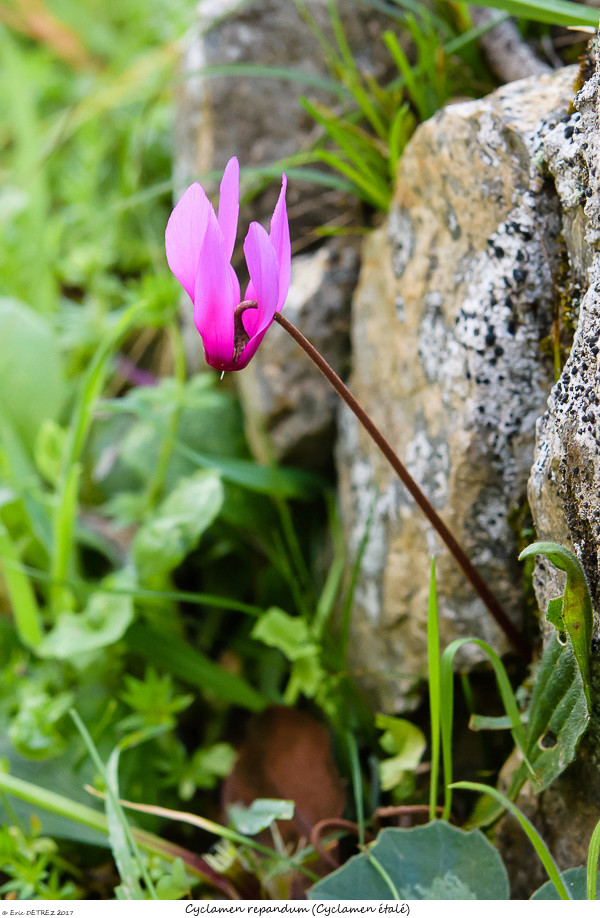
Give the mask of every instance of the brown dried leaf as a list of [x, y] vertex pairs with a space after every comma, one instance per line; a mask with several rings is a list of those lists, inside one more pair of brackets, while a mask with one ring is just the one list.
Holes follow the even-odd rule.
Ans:
[[234, 770], [224, 784], [222, 801], [224, 809], [233, 802], [248, 806], [257, 798], [291, 799], [296, 803], [294, 820], [278, 822], [278, 828], [286, 842], [297, 842], [302, 838], [309, 838], [312, 827], [321, 820], [342, 815], [346, 801], [345, 783], [341, 777], [331, 751], [330, 738], [326, 728], [306, 713], [287, 707], [273, 707], [250, 718], [246, 739], [240, 750]]

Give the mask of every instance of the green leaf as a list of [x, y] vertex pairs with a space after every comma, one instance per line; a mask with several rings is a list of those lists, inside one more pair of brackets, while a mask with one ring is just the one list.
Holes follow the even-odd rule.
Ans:
[[377, 713], [375, 720], [376, 727], [386, 731], [380, 739], [381, 746], [391, 757], [379, 763], [380, 770], [381, 786], [383, 790], [390, 790], [400, 784], [404, 779], [407, 772], [413, 772], [420, 762], [426, 747], [426, 739], [424, 733], [412, 723], [406, 720]]
[[310, 632], [307, 623], [301, 618], [292, 616], [277, 608], [271, 608], [261, 617], [252, 629], [251, 636], [269, 646], [279, 649], [287, 659], [293, 662], [303, 657], [311, 656], [318, 652], [318, 648], [312, 641]]
[[66, 741], [58, 725], [73, 703], [73, 694], [69, 692], [54, 692], [50, 694], [30, 682], [24, 685], [18, 708], [12, 715], [8, 729], [8, 735], [17, 752], [21, 755], [36, 760], [44, 760], [62, 753], [66, 745]]
[[581, 676], [570, 645], [564, 646], [553, 640], [544, 651], [537, 673], [529, 711], [526, 733], [526, 748], [528, 757], [534, 769], [536, 781], [531, 784], [537, 792], [550, 785], [574, 758], [577, 745], [589, 722], [589, 716]]
[[[53, 629], [45, 636], [36, 650], [39, 656], [58, 659], [68, 659], [75, 663], [85, 654], [97, 651], [115, 643], [122, 638], [134, 618], [133, 596], [104, 593], [99, 591], [91, 594], [84, 611], [76, 613], [65, 611], [60, 614]], [[126, 587], [132, 585], [130, 576], [122, 571], [107, 577], [103, 582], [107, 587]]]
[[171, 572], [198, 544], [201, 536], [212, 523], [222, 508], [224, 497], [223, 485], [219, 476], [212, 472], [201, 471], [182, 480], [174, 490], [162, 503], [153, 517], [138, 530], [134, 539], [132, 550], [137, 571], [143, 581], [154, 574]]
[[[569, 893], [572, 900], [587, 900], [586, 871], [585, 867], [575, 867], [561, 872], [560, 876]], [[530, 898], [533, 900], [561, 900], [554, 884], [549, 880], [537, 890]]]
[[278, 819], [289, 820], [294, 817], [294, 802], [290, 800], [260, 798], [255, 800], [247, 807], [236, 804], [230, 805], [227, 809], [230, 823], [235, 830], [243, 835], [254, 836], [271, 826]]
[[160, 877], [155, 886], [157, 896], [159, 900], [179, 900], [189, 893], [191, 888], [195, 881], [186, 874], [184, 863], [179, 857], [173, 863], [169, 872]]
[[0, 297], [0, 326], [2, 330], [2, 347], [0, 351], [0, 412], [14, 427], [28, 449], [32, 451], [41, 424], [47, 418], [57, 419], [66, 393], [59, 344], [47, 320], [19, 301]]
[[563, 616], [563, 597], [559, 597], [554, 599], [549, 600], [546, 612], [546, 619], [551, 624], [560, 632], [565, 631], [565, 624]]
[[[525, 728], [525, 750], [529, 766], [523, 761], [514, 773], [507, 794], [511, 800], [516, 799], [523, 784], [529, 779], [533, 790], [538, 793], [548, 787], [567, 767], [574, 759], [578, 743], [589, 723], [589, 717], [582, 679], [570, 645], [564, 646], [553, 640], [545, 649], [537, 670]], [[480, 798], [469, 825], [489, 825], [498, 818], [503, 808], [494, 801]]]
[[368, 852], [351, 858], [344, 866], [313, 886], [308, 897], [313, 900], [366, 899], [390, 899], [390, 885], [371, 861], [376, 861], [393, 885], [398, 898], [403, 900], [444, 898], [453, 899], [509, 899], [509, 886], [506, 871], [499, 854], [480, 831], [465, 832], [444, 822], [439, 821], [410, 829], [385, 829], [381, 831], [375, 843], [369, 846]]
[[565, 572], [567, 576], [562, 603], [562, 619], [555, 600], [550, 603], [548, 620], [560, 630], [567, 630], [582, 677], [588, 706], [591, 710], [589, 655], [593, 629], [593, 618], [591, 598], [585, 574], [579, 561], [575, 555], [564, 547], [552, 542], [536, 542], [525, 549], [519, 556], [519, 560], [539, 554], [543, 554], [559, 569]]
[[63, 454], [66, 446], [66, 431], [51, 418], [45, 418], [41, 424], [34, 444], [34, 457], [36, 465], [45, 480], [55, 486], [59, 478]]
[[292, 663], [289, 683], [285, 693], [285, 701], [291, 704], [295, 703], [298, 692], [302, 692], [306, 697], [314, 698], [325, 683], [327, 674], [323, 668], [318, 657], [318, 649], [316, 647], [314, 653], [309, 656], [302, 656]]

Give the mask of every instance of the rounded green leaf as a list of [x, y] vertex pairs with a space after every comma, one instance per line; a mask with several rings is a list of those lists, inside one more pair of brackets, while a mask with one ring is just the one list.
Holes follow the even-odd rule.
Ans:
[[[582, 867], [577, 867], [568, 869], [561, 873], [561, 877], [573, 900], [587, 900], [586, 868]], [[560, 898], [555, 886], [551, 881], [548, 881], [529, 897], [533, 900], [559, 900]]]
[[438, 821], [410, 829], [383, 829], [367, 853], [355, 856], [341, 868], [316, 884], [309, 892], [309, 898], [315, 900], [366, 899], [390, 899], [392, 890], [384, 875], [390, 880], [399, 899], [509, 899], [509, 885], [506, 870], [498, 852], [479, 830], [466, 832], [445, 822]]

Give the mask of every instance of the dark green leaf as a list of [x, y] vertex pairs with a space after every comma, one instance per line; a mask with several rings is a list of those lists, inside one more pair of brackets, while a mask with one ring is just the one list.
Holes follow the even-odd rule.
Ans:
[[[573, 900], [587, 900], [586, 869], [583, 867], [577, 867], [568, 869], [561, 873], [561, 877]], [[551, 881], [548, 881], [531, 896], [531, 900], [559, 900], [560, 898], [555, 886]]]
[[309, 898], [314, 900], [363, 899], [390, 899], [391, 888], [372, 862], [374, 858], [387, 875], [400, 899], [509, 899], [509, 886], [506, 871], [499, 854], [480, 831], [465, 832], [444, 822], [433, 822], [427, 825], [409, 829], [383, 829], [368, 853], [355, 856], [341, 868], [316, 884], [309, 892]]

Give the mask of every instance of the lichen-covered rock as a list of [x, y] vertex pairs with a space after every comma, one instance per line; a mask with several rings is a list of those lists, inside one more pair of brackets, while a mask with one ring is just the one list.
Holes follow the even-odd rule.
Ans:
[[[544, 140], [543, 155], [552, 174], [561, 207], [561, 232], [566, 244], [570, 284], [567, 314], [578, 320], [569, 356], [548, 400], [547, 410], [537, 425], [535, 457], [530, 476], [528, 494], [538, 538], [562, 543], [575, 551], [584, 567], [593, 598], [596, 638], [598, 634], [600, 532], [600, 194], [598, 187], [600, 140], [600, 78], [597, 67], [577, 94], [569, 117], [561, 120]], [[517, 802], [537, 827], [561, 869], [585, 864], [591, 834], [600, 816], [600, 725], [598, 704], [599, 664], [596, 639], [591, 650], [592, 706], [589, 728], [578, 746], [576, 761], [546, 790], [536, 796], [527, 784]], [[531, 894], [531, 875], [521, 869], [530, 852], [508, 823], [501, 823], [496, 840], [504, 851], [516, 896]], [[537, 559], [534, 582], [541, 612], [545, 612], [549, 599], [562, 594], [563, 578], [546, 559]], [[557, 639], [552, 625], [544, 624], [545, 642]]]
[[[254, 454], [264, 462], [275, 457], [278, 461], [314, 470], [322, 470], [331, 463], [338, 396], [305, 354], [280, 326], [272, 325], [254, 359], [242, 373], [236, 374], [236, 382], [243, 404], [247, 432]], [[284, 314], [311, 342], [339, 374], [344, 376], [348, 369], [350, 300], [358, 277], [359, 251], [355, 242], [333, 238], [313, 253], [295, 256], [292, 262], [292, 279]]]
[[[597, 609], [600, 598], [599, 560], [600, 556], [600, 193], [598, 187], [600, 136], [597, 72], [577, 94], [570, 120], [558, 124], [544, 142], [544, 156], [554, 177], [561, 204], [563, 236], [567, 244], [570, 272], [574, 280], [575, 300], [571, 305], [578, 322], [569, 356], [548, 400], [548, 407], [538, 426], [535, 458], [529, 484], [529, 498], [539, 538], [560, 542], [574, 548], [584, 567]], [[536, 586], [543, 611], [550, 593], [556, 595], [555, 576], [547, 562], [539, 562], [536, 574]]]
[[[553, 379], [553, 361], [545, 343], [551, 331], [555, 307], [554, 275], [559, 264], [560, 205], [542, 160], [543, 139], [566, 113], [573, 95], [574, 68], [557, 74], [514, 83], [479, 101], [450, 105], [418, 130], [402, 157], [393, 208], [386, 225], [366, 241], [352, 319], [353, 371], [350, 385], [487, 579], [517, 625], [522, 625], [522, 583], [511, 516], [524, 502], [534, 443], [535, 422], [543, 411]], [[431, 554], [438, 554], [438, 582], [443, 644], [458, 636], [482, 637], [500, 650], [508, 649], [505, 639], [394, 475], [348, 412], [343, 411], [338, 455], [341, 503], [348, 541], [355, 554], [371, 513], [371, 533], [361, 566], [353, 621], [352, 664], [378, 705], [390, 709], [406, 707], [408, 693], [425, 669], [427, 598]], [[481, 658], [472, 644], [466, 654], [471, 661]]]

